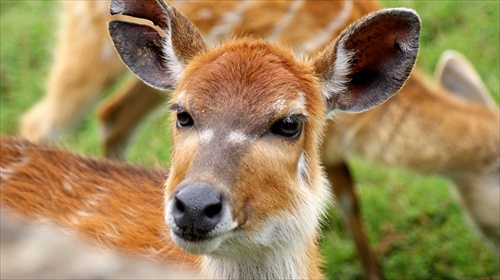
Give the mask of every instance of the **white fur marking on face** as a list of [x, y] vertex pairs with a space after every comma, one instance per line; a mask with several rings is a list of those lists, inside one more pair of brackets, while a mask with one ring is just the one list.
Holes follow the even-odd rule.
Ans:
[[199, 133], [199, 141], [204, 144], [209, 142], [213, 139], [214, 135], [213, 131], [209, 129], [205, 130], [204, 130], [200, 132]]
[[306, 112], [306, 101], [304, 93], [300, 93], [297, 95], [299, 95], [297, 99], [292, 103], [289, 109], [289, 114], [300, 114], [307, 115]]
[[330, 22], [328, 26], [323, 30], [316, 35], [315, 38], [308, 40], [298, 49], [298, 53], [305, 53], [313, 51], [326, 44], [331, 38], [332, 34], [336, 33], [340, 28], [344, 26], [349, 19], [350, 14], [351, 15], [353, 7], [353, 0], [346, 0], [344, 6], [340, 13], [334, 16], [334, 20]]
[[177, 103], [177, 104], [181, 106], [182, 108], [182, 102], [184, 98], [185, 94], [186, 95], [184, 91], [182, 91], [178, 94]]
[[297, 179], [302, 189], [309, 192], [309, 188], [307, 186], [307, 176], [309, 172], [307, 163], [306, 161], [304, 152], [302, 152], [299, 158], [299, 160], [297, 166]]
[[307, 257], [304, 250], [296, 251], [266, 250], [266, 254], [244, 258], [202, 258], [202, 273], [212, 279], [304, 279], [308, 276], [302, 264]]
[[235, 131], [233, 131], [229, 133], [226, 140], [228, 143], [235, 144], [242, 144], [251, 140], [251, 137], [250, 137], [243, 132], [239, 130]]
[[282, 110], [283, 110], [286, 100], [284, 99], [278, 99], [276, 102], [275, 101], [271, 107], [272, 111], [277, 112], [281, 111]]
[[303, 5], [303, 0], [296, 0], [291, 3], [289, 9], [285, 15], [275, 24], [270, 34], [267, 38], [267, 40], [272, 42], [274, 41], [278, 41], [287, 27], [294, 17], [299, 8]]

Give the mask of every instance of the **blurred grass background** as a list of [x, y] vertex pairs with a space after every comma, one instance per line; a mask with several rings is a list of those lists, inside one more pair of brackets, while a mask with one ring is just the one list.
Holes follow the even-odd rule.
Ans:
[[[386, 277], [390, 279], [500, 279], [500, 261], [464, 220], [461, 210], [453, 198], [445, 180], [439, 177], [423, 176], [406, 171], [379, 167], [355, 158], [349, 162], [353, 169], [362, 205], [362, 213], [369, 236], [378, 255]], [[20, 115], [42, 97], [56, 35], [60, 7], [56, 1], [1, 1], [0, 54], [0, 133], [5, 134], [16, 134]], [[420, 53], [417, 64], [427, 73], [431, 75], [441, 53], [447, 49], [454, 49], [463, 53], [474, 63], [497, 102], [500, 94], [500, 56], [500, 1], [383, 1], [386, 7], [405, 7], [414, 9], [420, 14], [423, 24]], [[332, 207], [329, 218], [331, 228], [325, 228], [323, 233], [322, 250], [326, 260], [325, 269], [329, 278], [356, 279], [362, 277], [362, 272], [351, 241], [344, 229], [337, 209]], [[149, 165], [156, 164], [167, 165], [169, 158], [169, 138], [165, 124], [166, 112], [160, 110], [141, 128], [128, 154], [130, 162]], [[59, 141], [60, 145], [87, 155], [100, 155], [98, 127], [95, 112], [92, 111], [75, 133], [68, 133]]]

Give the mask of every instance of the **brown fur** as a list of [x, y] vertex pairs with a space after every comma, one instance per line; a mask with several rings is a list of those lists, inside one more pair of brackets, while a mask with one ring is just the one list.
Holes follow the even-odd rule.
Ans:
[[[324, 159], [327, 170], [336, 174], [337, 167], [345, 165], [346, 158], [352, 154], [360, 155], [378, 163], [402, 167], [426, 173], [438, 173], [450, 177], [455, 184], [469, 186], [460, 190], [462, 201], [469, 201], [475, 194], [482, 194], [471, 203], [463, 202], [479, 228], [495, 240], [494, 219], [499, 217], [490, 213], [486, 219], [482, 213], [489, 213], [489, 210], [476, 210], [486, 195], [474, 175], [496, 169], [495, 164], [498, 160], [498, 112], [485, 111], [482, 105], [474, 105], [452, 96], [438, 87], [429, 85], [419, 72], [415, 71], [402, 91], [394, 98], [372, 111], [357, 115], [339, 114], [334, 123], [329, 126], [327, 140], [324, 145]], [[95, 40], [82, 34], [93, 35], [97, 38], [108, 37], [102, 24], [110, 18], [103, 6], [94, 6], [88, 1], [83, 8], [88, 11], [84, 16], [76, 16], [72, 8], [84, 4], [74, 1], [66, 5], [66, 26], [76, 25], [89, 14], [93, 16], [86, 31], [75, 39], [68, 34], [75, 29], [64, 29], [61, 38], [61, 51], [57, 51], [56, 62], [52, 72], [47, 96], [44, 101], [23, 118], [22, 135], [34, 140], [46, 140], [63, 130], [90, 104], [111, 79], [86, 80], [84, 73], [91, 73], [99, 77], [117, 76], [124, 69], [118, 62], [116, 68], [107, 68], [110, 64], [79, 62], [100, 55], [87, 50], [97, 50]], [[104, 129], [104, 148], [106, 155], [122, 157], [130, 134], [146, 114], [154, 107], [154, 101], [145, 106], [138, 106], [126, 100], [135, 99], [160, 100], [162, 95], [151, 89], [133, 90], [143, 86], [135, 79], [130, 91], [124, 90], [120, 95], [101, 106], [100, 113]], [[305, 51], [314, 51], [322, 46], [311, 49], [304, 48], [304, 43], [310, 41], [326, 26], [330, 19], [339, 17], [339, 11], [347, 4], [337, 1], [310, 1], [299, 8], [294, 19], [289, 22], [278, 40], [295, 49]], [[239, 36], [249, 34], [265, 37], [272, 35], [273, 26], [290, 8], [281, 2], [258, 1], [249, 5], [239, 22], [224, 32], [215, 34], [211, 41], [217, 42], [232, 34]], [[201, 1], [194, 3], [176, 3], [194, 22], [205, 36], [211, 34], [213, 28], [223, 20], [225, 12], [237, 9], [239, 3], [230, 1], [214, 2]], [[354, 1], [353, 8], [345, 23], [330, 34], [334, 38], [345, 26], [369, 12], [380, 8], [380, 3], [373, 1]], [[358, 248], [364, 248], [369, 248], [363, 233], [361, 222], [352, 222], [351, 227]], [[333, 181], [338, 198], [344, 192], [357, 205], [351, 180], [348, 184]], [[61, 84], [62, 78], [71, 65], [79, 65], [78, 71], [72, 71], [77, 82], [69, 85]], [[367, 266], [376, 267], [375, 255], [360, 249], [358, 253]], [[63, 50], [70, 48], [74, 43], [86, 50], [85, 55], [69, 55]], [[360, 221], [356, 208], [343, 210], [354, 214], [348, 221]], [[432, 133], [426, 138], [415, 137], [416, 132], [420, 136], [423, 131]], [[443, 114], [444, 108], [452, 108], [450, 113]], [[469, 137], [461, 141], [465, 130]], [[61, 112], [52, 118], [50, 112]], [[494, 203], [488, 209], [494, 209], [499, 206]], [[206, 13], [207, 9], [214, 10], [210, 15]], [[114, 56], [109, 61], [117, 61], [118, 57]], [[434, 127], [431, 132], [427, 127]]]
[[1, 192], [0, 200], [2, 211], [23, 220], [32, 222], [49, 220], [92, 243], [115, 248], [122, 251], [146, 257], [194, 267], [196, 258], [183, 251], [171, 241], [163, 217], [163, 185], [165, 170], [149, 168], [133, 167], [126, 164], [83, 157], [48, 146], [38, 146], [22, 140], [2, 136], [0, 140], [1, 146], [0, 166], [1, 174], [0, 182]]

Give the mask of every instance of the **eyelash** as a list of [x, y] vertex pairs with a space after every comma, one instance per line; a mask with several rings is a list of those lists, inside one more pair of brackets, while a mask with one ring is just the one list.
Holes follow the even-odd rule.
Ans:
[[189, 113], [186, 112], [182, 107], [177, 104], [173, 104], [170, 108], [171, 110], [176, 112], [177, 116], [176, 122], [176, 126], [179, 128], [188, 128], [193, 126], [194, 125], [194, 121]]

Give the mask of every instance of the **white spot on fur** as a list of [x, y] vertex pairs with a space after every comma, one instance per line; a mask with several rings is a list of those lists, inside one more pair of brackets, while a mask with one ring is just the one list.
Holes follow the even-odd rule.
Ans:
[[64, 183], [63, 181], [63, 189], [67, 191], [72, 194], [74, 194], [74, 191], [72, 186], [69, 182], [65, 181]]
[[[84, 204], [86, 209], [94, 209], [100, 204], [104, 201], [106, 200], [106, 195], [103, 193], [92, 193], [85, 197], [86, 198], [81, 200]], [[100, 190], [101, 186], [96, 186], [97, 189]]]
[[275, 41], [279, 40], [286, 28], [290, 23], [294, 17], [296, 13], [303, 3], [303, 0], [296, 0], [291, 3], [289, 9], [285, 15], [276, 23], [270, 33], [270, 34], [267, 39], [270, 41]]
[[239, 130], [235, 131], [233, 131], [229, 133], [226, 140], [228, 143], [235, 144], [242, 144], [250, 141], [251, 139], [251, 137], [247, 135], [243, 132]]
[[214, 14], [213, 11], [207, 8], [205, 8], [198, 11], [198, 17], [201, 19], [207, 20], [213, 18]]
[[79, 209], [76, 213], [77, 216], [82, 217], [88, 217], [92, 215], [92, 214], [86, 211], [80, 210]]
[[274, 102], [272, 106], [271, 105], [272, 111], [280, 111], [284, 109], [285, 104], [286, 100], [284, 99], [279, 99], [275, 102]]
[[79, 217], [75, 215], [72, 214], [68, 216], [69, 222], [74, 225], [78, 225], [80, 224], [79, 219]]
[[0, 168], [0, 177], [2, 181], [7, 181], [10, 177], [12, 175], [12, 171], [10, 169], [4, 168]]
[[104, 192], [106, 189], [106, 188], [100, 185], [96, 185], [95, 188], [100, 191]]
[[346, 0], [343, 8], [340, 13], [334, 16], [334, 20], [330, 22], [328, 26], [323, 30], [317, 33], [316, 37], [306, 41], [299, 49], [299, 53], [305, 53], [313, 51], [326, 44], [331, 39], [332, 35], [338, 31], [341, 27], [345, 26], [351, 15], [352, 14], [353, 4], [352, 0]]
[[234, 27], [242, 21], [243, 15], [252, 3], [252, 1], [246, 0], [242, 0], [235, 8], [235, 9], [223, 14], [220, 22], [214, 27], [211, 30], [205, 37], [211, 44], [216, 43], [227, 37], [230, 30], [234, 30]]
[[186, 94], [185, 91], [181, 91], [178, 95], [177, 102], [178, 105], [182, 107], [183, 107], [183, 100]]
[[308, 166], [306, 161], [304, 152], [302, 152], [299, 158], [299, 160], [297, 166], [297, 179], [301, 188], [302, 188], [306, 191], [308, 191], [307, 181], [307, 175], [309, 172]]
[[[8, 166], [0, 168], [0, 177], [3, 181], [7, 181], [10, 177], [14, 173], [20, 168], [24, 166], [29, 162], [29, 158], [24, 156], [20, 158], [9, 162], [10, 163]], [[16, 148], [20, 151], [24, 150], [24, 146], [19, 146]]]
[[199, 133], [199, 140], [201, 144], [204, 144], [209, 142], [213, 139], [214, 135], [213, 131], [211, 129], [207, 129], [202, 131]]
[[289, 115], [296, 114], [302, 114], [307, 116], [306, 109], [306, 99], [304, 93], [299, 93], [297, 99], [293, 101], [293, 102], [290, 106], [289, 111]]

